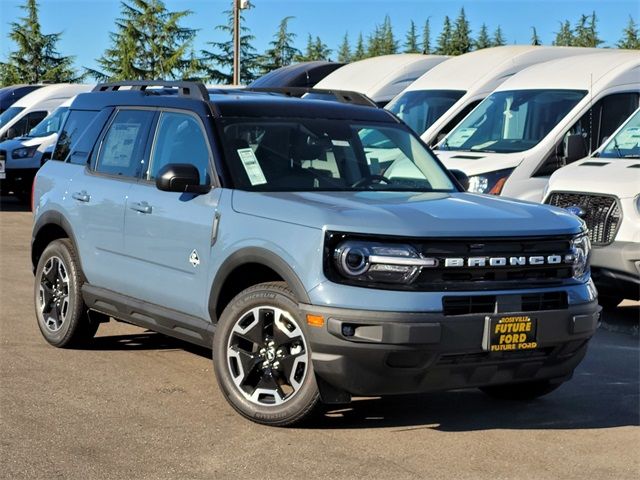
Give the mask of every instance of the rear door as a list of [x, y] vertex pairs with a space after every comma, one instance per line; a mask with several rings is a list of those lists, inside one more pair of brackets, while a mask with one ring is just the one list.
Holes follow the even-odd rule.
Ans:
[[201, 184], [210, 184], [214, 176], [212, 172], [213, 157], [205, 127], [201, 118], [192, 112], [169, 110], [160, 112], [149, 157], [150, 161], [143, 174], [140, 182], [131, 186], [125, 216], [125, 233], [124, 246], [128, 263], [127, 290], [131, 296], [153, 304], [160, 305], [201, 318], [207, 318], [205, 299], [209, 288], [208, 270], [220, 189], [212, 189], [209, 193], [201, 195], [161, 191], [156, 188], [155, 179], [160, 169], [170, 163], [186, 163], [196, 166], [200, 174]]

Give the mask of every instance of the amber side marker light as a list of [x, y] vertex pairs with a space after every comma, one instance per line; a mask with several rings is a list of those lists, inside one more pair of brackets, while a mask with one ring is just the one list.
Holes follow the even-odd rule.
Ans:
[[317, 315], [307, 314], [307, 317], [306, 315], [308, 325], [315, 327], [323, 327], [324, 325], [324, 320], [323, 316]]

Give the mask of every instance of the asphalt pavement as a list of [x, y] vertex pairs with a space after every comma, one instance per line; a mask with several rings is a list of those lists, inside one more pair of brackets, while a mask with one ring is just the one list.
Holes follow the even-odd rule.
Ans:
[[[304, 428], [286, 429], [256, 425], [238, 416], [226, 403], [216, 385], [209, 351], [116, 321], [101, 326], [90, 350], [61, 350], [47, 345], [37, 329], [32, 298], [33, 279], [29, 257], [32, 214], [13, 201], [2, 197], [0, 217], [0, 478], [7, 479], [342, 479], [640, 479], [640, 350], [637, 336], [600, 328], [592, 341], [586, 358], [571, 381], [545, 398], [526, 404], [492, 400], [476, 390], [399, 397], [357, 399], [347, 408], [330, 411]], [[638, 324], [639, 304], [628, 302], [607, 317], [607, 324]]]

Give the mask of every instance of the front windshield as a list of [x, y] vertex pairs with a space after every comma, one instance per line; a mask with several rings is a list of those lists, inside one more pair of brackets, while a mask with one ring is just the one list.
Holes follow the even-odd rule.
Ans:
[[416, 90], [406, 92], [398, 96], [390, 103], [385, 108], [389, 110], [395, 114], [420, 135], [422, 134], [438, 119], [458, 101], [465, 93], [464, 91], [444, 90]]
[[4, 127], [7, 124], [25, 108], [23, 107], [10, 107], [0, 115], [0, 128]]
[[255, 191], [354, 191], [375, 190], [425, 192], [438, 191], [452, 192], [457, 190], [449, 176], [417, 138], [402, 125], [382, 123], [366, 123], [344, 120], [298, 119], [300, 118], [263, 120], [248, 118], [230, 118], [223, 121], [222, 133], [226, 150], [226, 161], [236, 183], [236, 188]]
[[600, 153], [599, 157], [612, 158], [640, 158], [640, 109], [634, 114], [621, 130], [608, 141], [606, 145]]
[[449, 150], [508, 153], [525, 151], [537, 145], [585, 95], [584, 91], [544, 89], [546, 90], [524, 90], [495, 92], [488, 97], [475, 109], [439, 144], [438, 149]]
[[62, 125], [68, 111], [68, 107], [59, 107], [53, 112], [33, 128], [29, 132], [27, 136], [30, 137], [42, 137], [57, 133]]

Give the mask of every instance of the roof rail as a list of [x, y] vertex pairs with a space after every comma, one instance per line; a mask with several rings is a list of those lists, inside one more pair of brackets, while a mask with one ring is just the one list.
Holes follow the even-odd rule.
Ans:
[[341, 103], [347, 103], [364, 106], [378, 107], [374, 101], [364, 94], [358, 92], [329, 89], [319, 89], [303, 87], [257, 87], [253, 88], [246, 88], [245, 91], [250, 91], [282, 94], [287, 96], [300, 98], [301, 97], [308, 93], [315, 94], [313, 93], [332, 95]]
[[169, 89], [177, 89], [178, 95], [183, 96], [190, 97], [206, 101], [209, 101], [209, 94], [204, 84], [200, 82], [186, 81], [142, 80], [144, 81], [122, 81], [103, 83], [97, 85], [92, 92], [113, 92], [118, 91], [123, 87], [130, 87], [131, 90], [144, 92], [153, 87], [157, 87]]

